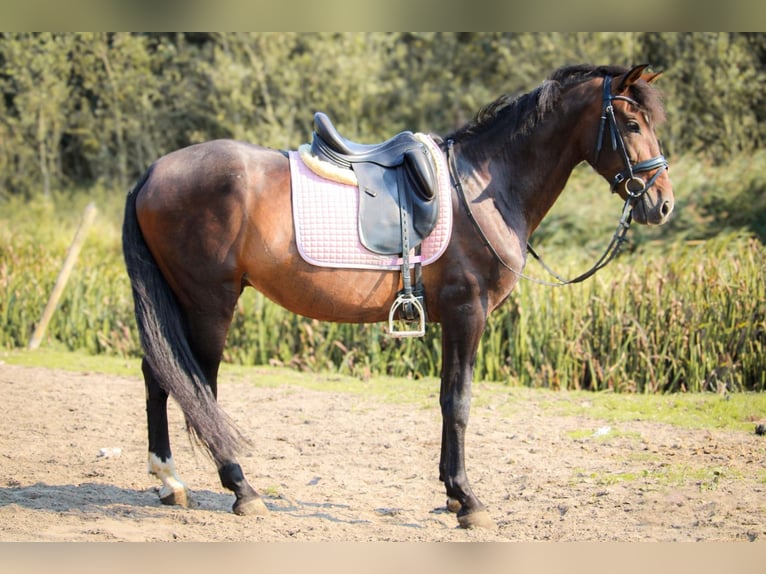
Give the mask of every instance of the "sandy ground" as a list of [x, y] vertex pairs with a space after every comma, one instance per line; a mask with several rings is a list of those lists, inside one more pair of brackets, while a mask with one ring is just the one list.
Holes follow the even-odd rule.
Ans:
[[[171, 438], [179, 471], [194, 495], [195, 508], [166, 507], [158, 503], [156, 480], [147, 474], [143, 383], [141, 379], [0, 365], [0, 541], [746, 541], [766, 541], [766, 438], [748, 432], [681, 430], [668, 425], [637, 421], [607, 429], [594, 420], [552, 415], [543, 411], [532, 393], [509, 393], [473, 409], [468, 439], [468, 469], [474, 488], [499, 526], [494, 530], [463, 530], [444, 508], [445, 497], [437, 474], [440, 428], [439, 407], [376, 403], [374, 397], [308, 390], [294, 386], [264, 388], [233, 380], [222, 383], [221, 403], [254, 443], [239, 459], [254, 486], [262, 493], [271, 512], [267, 518], [237, 517], [229, 511], [234, 498], [220, 486], [213, 464], [186, 437], [182, 417], [174, 403], [170, 411]], [[502, 408], [506, 401], [514, 402], [513, 409]]]

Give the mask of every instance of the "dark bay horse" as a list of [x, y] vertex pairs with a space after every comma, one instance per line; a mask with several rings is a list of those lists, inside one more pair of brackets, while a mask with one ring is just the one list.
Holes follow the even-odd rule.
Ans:
[[[264, 514], [268, 508], [246, 479], [235, 455], [242, 438], [216, 403], [218, 370], [237, 299], [249, 285], [292, 312], [320, 320], [357, 323], [385, 321], [401, 283], [400, 272], [316, 267], [304, 261], [297, 250], [292, 216], [290, 171], [286, 152], [225, 139], [190, 146], [157, 159], [128, 195], [123, 230], [123, 247], [144, 354], [142, 368], [146, 386], [150, 471], [162, 481], [160, 497], [165, 504], [188, 504], [188, 492], [175, 470], [169, 442], [166, 407], [169, 394], [179, 403], [189, 427], [213, 457], [223, 486], [236, 494], [233, 511], [238, 514]], [[465, 435], [471, 399], [472, 368], [488, 315], [506, 300], [525, 266], [527, 240], [560, 195], [574, 167], [585, 160], [606, 179], [639, 224], [662, 224], [674, 209], [672, 189], [654, 127], [665, 118], [659, 95], [651, 83], [658, 75], [645, 72], [646, 65], [633, 68], [574, 66], [560, 69], [533, 91], [515, 98], [503, 96], [480, 111], [475, 119], [439, 143], [450, 164], [453, 222], [451, 239], [441, 258], [422, 269], [429, 320], [442, 324], [441, 412], [443, 419], [439, 475], [446, 488], [447, 504], [463, 527], [493, 526], [488, 513], [471, 488], [465, 469]]]

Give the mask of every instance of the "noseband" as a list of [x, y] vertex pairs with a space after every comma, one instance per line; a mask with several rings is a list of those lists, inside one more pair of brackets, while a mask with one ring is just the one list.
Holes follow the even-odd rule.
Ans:
[[[611, 191], [614, 193], [619, 185], [625, 182], [625, 188], [629, 201], [633, 204], [646, 193], [663, 171], [669, 168], [666, 158], [661, 154], [655, 157], [633, 164], [630, 159], [621, 133], [617, 125], [612, 103], [615, 99], [625, 101], [639, 108], [642, 107], [634, 100], [626, 96], [618, 95], [612, 95], [611, 90], [612, 77], [607, 75], [603, 82], [602, 111], [600, 121], [594, 166], [597, 163], [603, 146], [603, 139], [605, 128], [608, 124], [612, 148], [615, 151], [619, 150], [623, 158], [625, 169], [615, 175], [611, 182]], [[652, 171], [657, 170], [646, 182], [634, 174]]]

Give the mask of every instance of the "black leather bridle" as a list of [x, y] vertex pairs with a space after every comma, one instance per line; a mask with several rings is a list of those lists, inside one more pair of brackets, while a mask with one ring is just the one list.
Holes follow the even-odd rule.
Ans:
[[[612, 95], [611, 90], [612, 76], [606, 75], [603, 82], [602, 110], [595, 156], [593, 166], [596, 166], [602, 149], [604, 132], [608, 128], [613, 151], [620, 150], [626, 168], [612, 178], [610, 186], [613, 193], [617, 191], [618, 186], [625, 182], [626, 198], [619, 223], [610, 243], [601, 257], [589, 270], [572, 279], [565, 279], [548, 267], [531, 245], [527, 242], [527, 250], [557, 282], [544, 281], [527, 275], [513, 268], [506, 263], [491, 243], [476, 219], [470, 207], [459, 179], [452, 149], [454, 141], [450, 139], [446, 143], [449, 168], [452, 182], [468, 214], [488, 248], [505, 268], [522, 278], [544, 285], [557, 287], [581, 282], [592, 276], [614, 259], [625, 240], [632, 220], [632, 212], [639, 199], [649, 190], [663, 171], [670, 168], [666, 158], [661, 154], [650, 159], [634, 163], [630, 159], [621, 133], [614, 114], [613, 100], [625, 100], [638, 108], [642, 107], [634, 99], [621, 95]], [[657, 170], [646, 182], [635, 174]]]
[[[633, 197], [634, 203], [653, 185], [663, 170], [670, 168], [666, 158], [661, 154], [650, 159], [635, 163], [631, 162], [621, 133], [617, 125], [612, 102], [616, 100], [626, 101], [638, 108], [642, 108], [636, 101], [629, 97], [621, 95], [612, 95], [611, 90], [612, 77], [607, 75], [603, 82], [602, 110], [594, 164], [596, 166], [603, 146], [603, 139], [605, 127], [609, 128], [612, 150], [620, 150], [626, 168], [613, 177], [611, 184], [612, 193], [616, 192], [618, 186], [625, 181], [625, 190], [629, 199]], [[634, 174], [657, 170], [649, 180], [645, 181]]]

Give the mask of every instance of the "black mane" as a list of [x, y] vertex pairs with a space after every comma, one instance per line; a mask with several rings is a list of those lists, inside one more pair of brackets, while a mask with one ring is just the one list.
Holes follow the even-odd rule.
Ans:
[[[609, 75], [614, 77], [627, 72], [626, 68], [614, 66], [595, 66], [583, 64], [563, 67], [557, 70], [537, 88], [530, 92], [516, 96], [504, 94], [489, 104], [480, 109], [472, 120], [444, 139], [452, 139], [457, 142], [489, 131], [499, 125], [503, 125], [503, 132], [511, 137], [526, 135], [559, 103], [562, 91], [569, 87], [592, 79]], [[649, 112], [654, 121], [659, 124], [664, 120], [665, 116], [659, 92], [644, 82], [632, 86], [631, 97]]]

